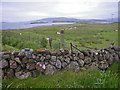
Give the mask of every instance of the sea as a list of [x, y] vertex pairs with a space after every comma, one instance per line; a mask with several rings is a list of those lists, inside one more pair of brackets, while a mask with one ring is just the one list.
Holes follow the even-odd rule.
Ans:
[[69, 22], [55, 23], [42, 23], [36, 24], [32, 24], [28, 22], [3, 22], [1, 23], [2, 25], [1, 29], [3, 30], [14, 29], [22, 29], [35, 27], [42, 26], [47, 26], [58, 25], [71, 24], [75, 24], [72, 22], [69, 23]]

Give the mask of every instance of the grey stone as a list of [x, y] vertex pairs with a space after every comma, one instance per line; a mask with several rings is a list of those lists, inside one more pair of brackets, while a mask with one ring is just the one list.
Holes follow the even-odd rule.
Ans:
[[56, 59], [56, 56], [51, 56], [51, 61], [56, 61], [57, 57]]
[[44, 55], [43, 57], [42, 55], [40, 58], [40, 61], [42, 61], [42, 63], [45, 59]]
[[31, 57], [32, 59], [32, 54], [28, 52], [24, 54], [26, 55], [26, 57], [30, 59]]
[[99, 61], [102, 61], [103, 59], [103, 58], [102, 54], [99, 54], [98, 57]]
[[120, 62], [120, 60], [118, 54], [116, 54], [114, 58], [115, 62]]
[[17, 68], [17, 64], [16, 61], [10, 60], [10, 68], [14, 69]]
[[59, 69], [61, 69], [61, 63], [59, 59], [58, 61], [57, 59], [56, 64], [55, 66]]
[[64, 69], [67, 65], [67, 63], [63, 61], [62, 62], [61, 64]]
[[67, 59], [66, 57], [64, 61], [68, 63], [69, 65], [70, 61], [70, 58], [68, 56]]
[[87, 69], [85, 67], [81, 67], [80, 70], [85, 71]]
[[0, 66], [0, 68], [4, 68], [8, 67], [8, 61], [4, 59], [3, 58], [0, 62], [1, 63], [2, 63]]
[[75, 61], [79, 59], [77, 56], [74, 56], [73, 59]]
[[26, 69], [27, 68], [29, 70], [31, 70], [35, 69], [35, 64], [33, 63], [27, 63]]
[[3, 55], [3, 57], [4, 59], [9, 60], [10, 59], [10, 55], [8, 53], [7, 55]]
[[87, 69], [90, 69], [88, 68], [92, 65], [90, 64], [86, 64], [83, 66]]
[[22, 63], [18, 57], [16, 57], [15, 60], [17, 63], [22, 64]]
[[29, 72], [19, 71], [21, 72], [16, 72], [15, 75], [18, 79], [25, 79], [29, 77], [30, 75], [31, 77], [31, 73]]
[[78, 72], [80, 69], [79, 65], [76, 61], [72, 61], [68, 66], [68, 69], [75, 71], [73, 72]]
[[35, 59], [36, 59], [36, 55], [32, 54], [32, 58]]
[[46, 59], [49, 60], [50, 60], [51, 56], [50, 55], [46, 55]]
[[49, 62], [51, 65], [55, 65], [57, 63], [54, 61], [50, 61]]
[[52, 56], [56, 56], [58, 54], [54, 51], [52, 51], [51, 54]]
[[98, 66], [98, 68], [102, 70], [106, 70], [109, 66], [109, 64], [104, 60], [105, 61], [101, 61]]
[[48, 65], [50, 63], [47, 61], [45, 61], [45, 65]]
[[107, 53], [105, 55], [106, 60], [109, 59], [110, 55], [107, 51]]
[[55, 67], [49, 64], [50, 65], [47, 65], [46, 69], [44, 73], [46, 74], [44, 75], [53, 75], [55, 73], [56, 69]]
[[84, 61], [82, 60], [78, 60], [78, 64], [82, 67], [84, 66]]
[[98, 64], [94, 62], [93, 62], [91, 66], [90, 65], [89, 70], [94, 70], [98, 68]]
[[85, 57], [84, 62], [86, 64], [92, 63], [91, 62], [91, 58], [87, 57]]

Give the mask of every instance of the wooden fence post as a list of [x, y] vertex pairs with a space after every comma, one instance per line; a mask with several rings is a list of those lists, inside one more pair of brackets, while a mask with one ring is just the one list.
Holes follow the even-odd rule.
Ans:
[[50, 49], [51, 48], [52, 50], [52, 38], [49, 38]]
[[64, 48], [64, 30], [61, 30], [60, 33], [60, 48]]

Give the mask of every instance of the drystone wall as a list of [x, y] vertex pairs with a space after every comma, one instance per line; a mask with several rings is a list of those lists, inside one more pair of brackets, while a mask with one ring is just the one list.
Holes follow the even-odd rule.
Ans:
[[83, 70], [89, 69], [91, 70], [96, 69], [105, 70], [109, 67], [115, 62], [120, 62], [120, 47], [113, 46], [111, 47], [110, 47], [102, 49], [96, 51], [84, 50], [76, 52], [73, 52], [72, 54], [67, 50], [60, 49], [58, 52], [42, 53], [27, 53], [19, 55], [18, 54], [18, 53], [13, 52], [15, 53], [4, 52], [0, 53], [2, 54], [1, 58], [0, 63], [2, 63], [2, 67], [1, 65], [0, 67], [2, 70], [2, 78], [7, 77], [9, 78], [16, 77], [20, 79], [24, 79], [30, 77], [28, 76], [32, 76], [35, 77], [39, 75], [39, 73], [42, 73], [46, 75], [52, 75], [56, 72], [60, 70], [72, 70], [76, 72]]

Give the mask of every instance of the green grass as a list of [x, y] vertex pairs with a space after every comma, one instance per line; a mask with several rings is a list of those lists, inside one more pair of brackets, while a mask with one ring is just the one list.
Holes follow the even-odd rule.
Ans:
[[[117, 47], [118, 43], [118, 32], [115, 32], [116, 29], [117, 31], [117, 23], [114, 23], [110, 24], [84, 24], [80, 26], [81, 25], [62, 25], [56, 26], [38, 27], [26, 29], [10, 30], [3, 30], [2, 35], [3, 46], [4, 45], [8, 45], [17, 49], [21, 49], [26, 48], [26, 47], [35, 49], [44, 48], [50, 49], [48, 41], [45, 46], [43, 42], [42, 44], [43, 38], [52, 38], [53, 40], [53, 46], [54, 50], [58, 48], [59, 48], [60, 36], [61, 35], [57, 35], [57, 31], [58, 33], [61, 29], [65, 29], [64, 32], [65, 32], [64, 37], [64, 41], [68, 43], [65, 43], [65, 47], [66, 49], [70, 49], [70, 45], [69, 43], [77, 44], [83, 46], [87, 46], [94, 47], [103, 48], [108, 47], [111, 41], [115, 41], [115, 44]], [[70, 28], [72, 27], [73, 29], [71, 30], [66, 30], [66, 28]], [[73, 27], [77, 27], [77, 29], [74, 29], [75, 28]], [[19, 34], [22, 33], [22, 35]], [[81, 48], [79, 49], [84, 49], [82, 48]]]
[[69, 71], [60, 71], [56, 73], [52, 76], [48, 75], [47, 76], [41, 73], [38, 77], [34, 78], [35, 77], [30, 77], [27, 79], [20, 80], [16, 78], [12, 79], [8, 79], [8, 78], [3, 81], [3, 87], [5, 87], [5, 85], [9, 85], [10, 86], [11, 84], [11, 88], [118, 88], [118, 84], [120, 85], [119, 81], [120, 79], [119, 75], [117, 74], [120, 74], [120, 73], [117, 73], [112, 70], [112, 69], [116, 67], [116, 65], [120, 65], [120, 63], [115, 63], [105, 72], [103, 72], [99, 70], [94, 70], [90, 71], [90, 70], [75, 72]]

